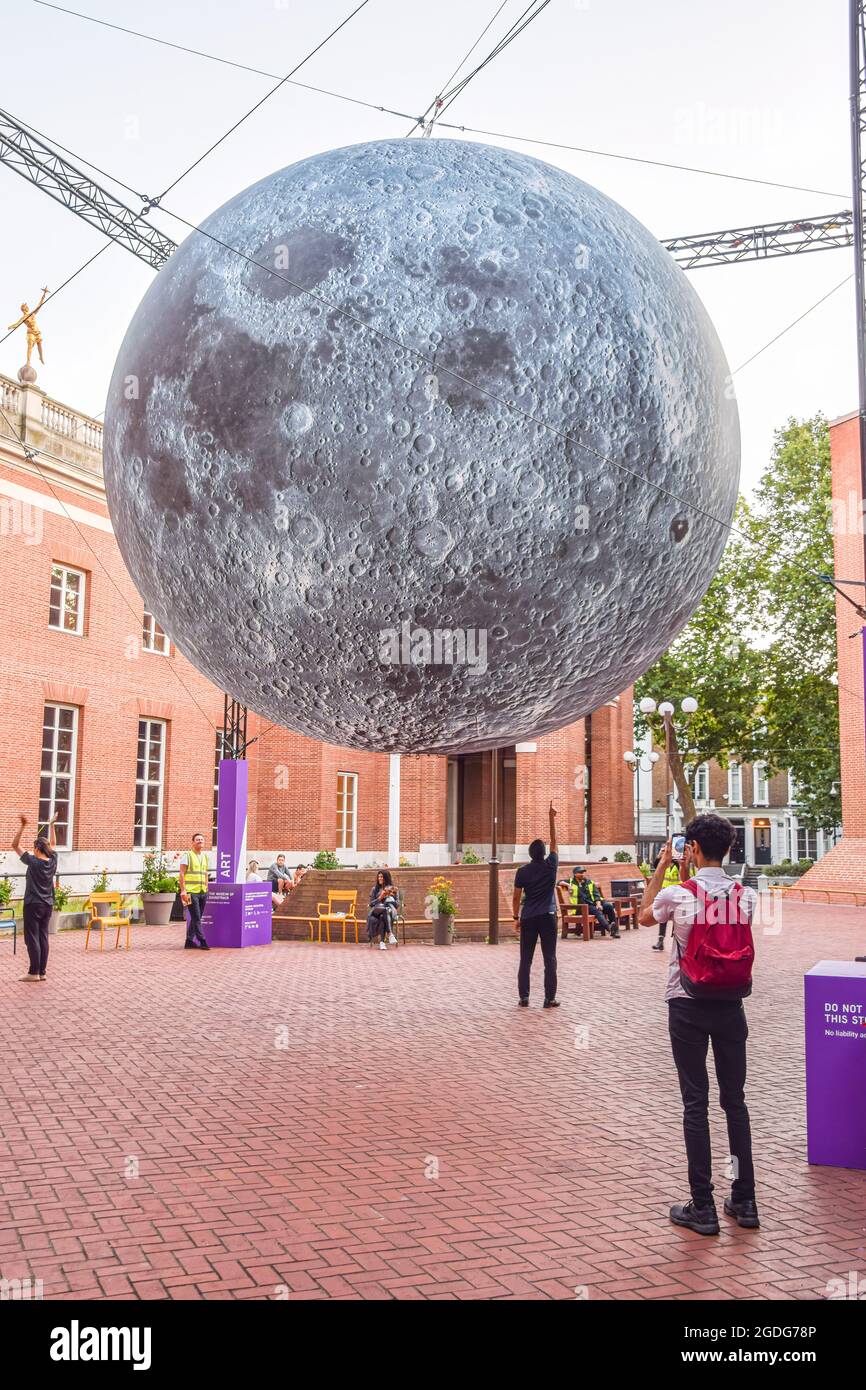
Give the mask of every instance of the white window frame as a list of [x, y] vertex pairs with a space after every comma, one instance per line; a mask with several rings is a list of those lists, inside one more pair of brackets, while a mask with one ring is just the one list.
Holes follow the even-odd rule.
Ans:
[[[160, 849], [163, 831], [166, 756], [168, 731], [167, 721], [142, 716], [139, 720], [136, 751], [136, 764], [138, 763], [138, 749], [142, 736], [142, 726], [145, 727], [144, 741], [145, 745], [144, 774], [143, 778], [138, 777], [136, 765], [136, 789], [135, 806], [137, 811], [140, 799], [143, 812], [142, 822], [140, 826], [134, 823], [133, 832], [133, 845], [136, 850]], [[158, 779], [154, 781], [148, 774], [149, 754], [149, 747], [152, 737], [151, 730], [158, 727], [161, 731], [161, 747]], [[154, 785], [158, 787], [156, 841], [148, 844], [147, 812], [148, 806], [147, 791]]]
[[[50, 821], [56, 809], [56, 786], [58, 778], [69, 779], [68, 814], [66, 835], [63, 841], [57, 839], [57, 850], [71, 850], [73, 842], [75, 814], [75, 791], [76, 785], [79, 712], [77, 707], [53, 702], [46, 702], [43, 707], [43, 720], [41, 752], [45, 752], [45, 728], [47, 712], [53, 710], [52, 768], [46, 771], [40, 769], [40, 823], [43, 819]], [[68, 773], [57, 772], [58, 745], [60, 729], [60, 711], [70, 711], [72, 715], [72, 731], [70, 769]], [[42, 793], [43, 779], [47, 779], [50, 786], [49, 796], [45, 797]], [[42, 801], [48, 801], [47, 817], [42, 817]]]
[[[78, 569], [58, 562], [52, 562], [50, 582], [48, 627], [52, 631], [62, 632], [71, 635], [84, 636], [84, 622], [87, 586], [87, 573]], [[67, 611], [66, 607], [67, 593], [70, 592], [66, 579], [71, 575], [77, 576], [80, 582], [77, 598], [76, 623], [75, 627], [64, 626], [64, 617]], [[55, 585], [55, 570], [60, 572], [60, 588], [59, 623], [52, 622], [51, 613], [51, 598]]]
[[338, 770], [337, 777], [337, 817], [336, 850], [357, 850], [357, 818], [358, 774]]
[[[743, 806], [742, 781], [742, 764], [738, 762], [732, 762], [728, 768], [728, 805]], [[736, 795], [734, 789], [734, 775], [736, 772], [738, 788]]]
[[787, 774], [788, 784], [788, 802], [790, 806], [796, 806], [797, 802], [797, 791], [795, 782], [792, 774], [789, 770]]
[[[753, 805], [758, 806], [769, 806], [769, 779], [766, 769], [767, 766], [765, 762], [756, 762], [753, 766]], [[759, 794], [759, 784], [761, 779], [763, 779], [764, 789], [764, 793], [761, 797]]]
[[170, 652], [170, 640], [167, 633], [163, 630], [152, 613], [145, 609], [143, 613], [142, 630], [142, 651], [168, 656]]
[[[696, 768], [694, 776], [694, 793], [695, 801], [707, 802], [709, 799], [710, 779], [709, 774], [709, 762], [704, 762]], [[701, 793], [700, 788], [703, 784], [704, 792]]]

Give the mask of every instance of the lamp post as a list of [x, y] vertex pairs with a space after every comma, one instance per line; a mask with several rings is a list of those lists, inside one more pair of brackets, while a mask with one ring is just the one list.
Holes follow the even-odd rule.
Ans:
[[640, 825], [640, 791], [639, 776], [641, 772], [650, 772], [659, 759], [660, 755], [656, 750], [633, 749], [624, 751], [623, 757], [633, 773], [634, 785], [635, 833], [635, 859], [638, 863], [639, 853]]
[[[686, 822], [695, 816], [695, 808], [691, 788], [685, 773], [676, 730], [674, 724], [675, 706], [669, 699], [658, 703], [651, 697], [644, 697], [639, 702], [639, 710], [646, 718], [649, 725], [652, 715], [659, 715], [663, 722], [667, 762], [676, 787], [679, 800]], [[698, 701], [692, 696], [687, 696], [681, 701], [680, 708], [687, 720], [698, 710]]]

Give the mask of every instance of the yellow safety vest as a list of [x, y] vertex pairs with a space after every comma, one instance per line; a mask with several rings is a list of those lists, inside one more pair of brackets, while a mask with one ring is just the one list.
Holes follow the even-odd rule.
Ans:
[[187, 862], [185, 872], [185, 890], [191, 894], [207, 894], [208, 876], [208, 857], [206, 853], [198, 854], [193, 850], [187, 852]]

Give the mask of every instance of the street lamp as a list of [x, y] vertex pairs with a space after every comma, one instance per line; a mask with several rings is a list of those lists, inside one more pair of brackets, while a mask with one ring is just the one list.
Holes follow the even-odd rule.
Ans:
[[650, 772], [661, 756], [654, 750], [635, 749], [624, 751], [623, 758], [632, 771], [634, 780], [635, 845], [635, 854], [636, 860], [639, 853], [640, 827], [640, 807], [639, 776], [641, 772]]
[[[671, 774], [678, 793], [680, 805], [686, 820], [690, 820], [695, 815], [694, 800], [683, 767], [676, 731], [674, 726], [675, 704], [668, 699], [657, 703], [653, 697], [643, 697], [639, 702], [638, 708], [648, 721], [653, 714], [658, 715], [662, 719], [665, 737], [665, 749]], [[687, 720], [698, 711], [698, 700], [692, 696], [687, 696], [680, 702], [680, 708]]]

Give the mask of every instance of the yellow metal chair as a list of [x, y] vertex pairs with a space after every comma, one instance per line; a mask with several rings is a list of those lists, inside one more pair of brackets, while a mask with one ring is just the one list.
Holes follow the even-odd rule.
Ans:
[[354, 926], [356, 945], [359, 941], [359, 926], [356, 914], [357, 890], [328, 890], [328, 903], [317, 903], [318, 916], [316, 922], [310, 920], [310, 941], [314, 940], [316, 926], [318, 930], [318, 942], [322, 943], [322, 931], [324, 926], [327, 941], [330, 945], [331, 939], [330, 932], [332, 923], [342, 926], [342, 943], [346, 943], [346, 926]]
[[[85, 942], [85, 950], [88, 950], [89, 938], [92, 929], [98, 928], [100, 935], [100, 953], [103, 949], [105, 927], [116, 928], [115, 950], [119, 947], [121, 929], [126, 926], [126, 950], [130, 950], [130, 936], [131, 922], [129, 911], [122, 912], [122, 897], [121, 893], [95, 892], [90, 895], [87, 905], [90, 910], [90, 919], [88, 923]], [[107, 906], [109, 910], [105, 915], [99, 915], [98, 906]]]

